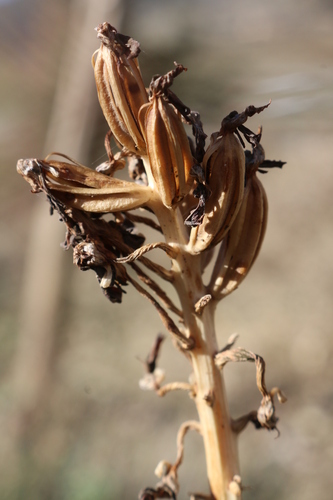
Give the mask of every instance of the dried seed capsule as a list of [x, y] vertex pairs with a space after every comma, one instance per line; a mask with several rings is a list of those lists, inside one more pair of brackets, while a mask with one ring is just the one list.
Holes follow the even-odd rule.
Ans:
[[211, 193], [205, 205], [205, 213], [202, 222], [198, 228], [191, 231], [196, 231], [196, 237], [191, 239], [190, 248], [189, 250], [194, 253], [198, 253], [204, 251], [211, 245], [215, 245], [221, 241], [231, 226], [241, 205], [244, 189], [245, 165], [245, 156], [241, 144], [233, 133], [227, 133], [222, 136], [212, 135], [212, 142], [207, 151], [203, 160], [203, 164], [206, 171], [206, 182], [210, 189]]
[[67, 206], [90, 212], [114, 212], [130, 210], [147, 204], [151, 198], [152, 192], [150, 188], [114, 178], [80, 165], [50, 160], [50, 161], [29, 159], [17, 161], [17, 170], [30, 184], [35, 192], [45, 191], [47, 195], [50, 191], [53, 196]]
[[117, 142], [133, 153], [145, 154], [145, 144], [138, 123], [138, 114], [140, 107], [148, 102], [147, 93], [143, 83], [141, 74], [136, 58], [139, 52], [139, 44], [133, 40], [120, 34], [108, 23], [103, 23], [97, 27], [98, 36], [102, 42], [96, 58], [93, 62], [94, 71], [99, 101], [104, 115]]
[[162, 96], [158, 95], [152, 95], [152, 102], [142, 107], [139, 114], [140, 123], [146, 140], [147, 150], [151, 169], [151, 173], [162, 201], [165, 206], [170, 208], [180, 201], [190, 190], [193, 183], [193, 177], [189, 174], [193, 164], [193, 160], [188, 139], [183, 125], [179, 116], [172, 105], [166, 102]]
[[[242, 203], [241, 207], [233, 224], [223, 240], [209, 286], [211, 291], [215, 298], [221, 298], [229, 294], [236, 289], [247, 275], [257, 257], [261, 247], [265, 233], [267, 222], [268, 207], [267, 198], [263, 185], [257, 177], [256, 172], [259, 165], [257, 164], [253, 169], [253, 165], [246, 168], [246, 184]], [[263, 151], [261, 145], [256, 146]]]

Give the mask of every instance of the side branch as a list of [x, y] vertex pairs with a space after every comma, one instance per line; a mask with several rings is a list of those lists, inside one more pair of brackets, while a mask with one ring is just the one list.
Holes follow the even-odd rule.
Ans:
[[159, 248], [166, 252], [166, 253], [171, 259], [175, 259], [179, 253], [169, 245], [163, 242], [157, 242], [155, 243], [148, 244], [139, 248], [127, 256], [118, 258], [116, 262], [124, 263], [128, 263], [132, 262], [151, 250]]
[[131, 222], [138, 223], [142, 223], [163, 234], [162, 230], [159, 224], [158, 224], [153, 220], [148, 217], [141, 216], [133, 214], [130, 212], [126, 212], [126, 216]]
[[167, 393], [177, 390], [181, 390], [188, 391], [191, 398], [195, 397], [196, 393], [195, 392], [195, 388], [192, 384], [184, 382], [171, 382], [173, 383], [166, 384], [163, 386], [157, 389], [157, 393], [160, 397], [164, 397]]
[[276, 426], [278, 419], [275, 414], [274, 397], [276, 394], [280, 403], [285, 403], [287, 399], [279, 388], [275, 387], [268, 393], [265, 381], [265, 362], [262, 357], [250, 351], [243, 348], [231, 348], [238, 337], [233, 335], [229, 340], [227, 346], [215, 355], [215, 363], [218, 368], [222, 369], [227, 362], [255, 362], [256, 368], [256, 382], [259, 390], [263, 397], [257, 412], [253, 411], [246, 415], [232, 422], [232, 427], [235, 433], [239, 433], [245, 428], [248, 422], [252, 422], [257, 429], [264, 428], [271, 430], [275, 429], [279, 432]]
[[143, 256], [142, 255], [139, 259], [142, 264], [150, 270], [155, 273], [161, 278], [168, 282], [172, 283], [174, 280], [174, 275], [172, 271], [166, 269], [162, 266], [158, 264]]
[[183, 334], [179, 330], [174, 322], [160, 305], [149, 292], [144, 289], [141, 285], [128, 275], [128, 281], [131, 282], [138, 292], [143, 296], [148, 299], [151, 304], [156, 308], [159, 315], [163, 323], [166, 328], [171, 334], [175, 339], [175, 340], [181, 344], [182, 349], [189, 350], [193, 349], [195, 344], [193, 338], [187, 337]]
[[165, 306], [181, 318], [183, 318], [183, 314], [181, 310], [175, 306], [175, 305], [160, 286], [151, 278], [147, 274], [142, 271], [138, 265], [132, 262], [130, 264], [131, 266], [137, 274], [140, 280], [145, 284], [151, 288], [162, 301]]
[[175, 462], [173, 465], [163, 459], [157, 466], [155, 470], [155, 475], [160, 478], [160, 479], [155, 488], [146, 488], [139, 493], [139, 500], [151, 500], [163, 498], [170, 498], [175, 499], [179, 491], [178, 473], [178, 469], [183, 460], [184, 452], [184, 440], [185, 436], [189, 430], [195, 430], [201, 434], [201, 424], [196, 421], [187, 421], [182, 424], [177, 435], [177, 457]]
[[172, 469], [177, 470], [181, 464], [183, 460], [184, 452], [184, 440], [185, 436], [189, 430], [194, 430], [200, 434], [202, 434], [201, 425], [198, 421], [190, 420], [192, 421], [187, 421], [182, 424], [178, 432], [177, 439], [177, 457]]

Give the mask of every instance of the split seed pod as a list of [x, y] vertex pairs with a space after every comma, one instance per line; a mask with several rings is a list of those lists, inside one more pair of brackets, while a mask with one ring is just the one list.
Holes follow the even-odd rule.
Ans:
[[99, 101], [104, 115], [115, 138], [121, 147], [125, 147], [134, 154], [145, 154], [145, 145], [138, 122], [138, 114], [140, 107], [148, 102], [148, 98], [136, 57], [140, 51], [138, 42], [117, 32], [109, 23], [103, 23], [97, 27], [98, 37], [102, 42], [97, 54], [96, 60], [92, 59]]
[[212, 135], [212, 142], [204, 156], [203, 163], [206, 173], [206, 182], [211, 191], [211, 193], [205, 205], [205, 213], [202, 222], [198, 228], [191, 231], [197, 231], [195, 238], [191, 239], [190, 250], [193, 253], [199, 253], [207, 249], [210, 245], [214, 246], [221, 241], [231, 226], [236, 216], [242, 201], [244, 190], [245, 166], [245, 156], [240, 142], [232, 132], [228, 132], [224, 135], [216, 137], [217, 133]]
[[142, 107], [139, 114], [140, 123], [145, 137], [152, 176], [156, 185], [159, 194], [164, 205], [169, 208], [173, 206], [188, 194], [193, 184], [193, 177], [189, 174], [194, 163], [185, 129], [179, 116], [172, 105], [166, 102], [162, 96], [154, 94], [150, 103]]
[[152, 193], [150, 188], [114, 178], [92, 170], [79, 164], [73, 164], [51, 160], [47, 161], [32, 159], [18, 160], [17, 170], [32, 187], [32, 192], [52, 192], [55, 198], [69, 207], [75, 208], [89, 212], [103, 213], [130, 210], [145, 205], [149, 202]]
[[[209, 287], [215, 299], [220, 299], [229, 294], [238, 287], [247, 275], [258, 255], [264, 238], [267, 222], [268, 208], [267, 197], [263, 186], [256, 173], [259, 164], [253, 164], [246, 167], [246, 184], [242, 204], [235, 220], [232, 226], [222, 242], [210, 283]], [[259, 143], [256, 147], [261, 153], [263, 162], [264, 159], [264, 151]]]

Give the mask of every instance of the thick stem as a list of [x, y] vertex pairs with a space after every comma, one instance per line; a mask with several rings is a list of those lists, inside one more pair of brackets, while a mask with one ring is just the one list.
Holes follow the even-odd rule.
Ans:
[[214, 314], [212, 306], [208, 305], [203, 313], [202, 319], [200, 341], [196, 335], [197, 348], [191, 352], [192, 362], [197, 388], [196, 404], [200, 419], [206, 454], [207, 469], [210, 486], [214, 497], [221, 500], [227, 498], [229, 485], [235, 475], [239, 473], [239, 468], [236, 436], [232, 430], [225, 390], [224, 382], [214, 363], [213, 357], [217, 350], [214, 326]]
[[[195, 342], [195, 348], [188, 352], [192, 363], [195, 381], [195, 388], [196, 394], [195, 401], [200, 420], [205, 449], [208, 478], [212, 494], [216, 500], [225, 500], [233, 497], [228, 487], [235, 475], [239, 475], [239, 468], [237, 446], [237, 435], [232, 431], [224, 384], [221, 373], [216, 367], [214, 361], [214, 355], [218, 350], [214, 325], [215, 301], [209, 302], [200, 316], [195, 313], [195, 304], [206, 292], [201, 276], [200, 255], [190, 255], [186, 250], [186, 245], [180, 244], [178, 257], [173, 262], [174, 284], [180, 299], [184, 316], [185, 335], [193, 338]], [[181, 216], [178, 210], [174, 211], [168, 210], [168, 214], [157, 214], [168, 244], [185, 241], [183, 224]]]
[[190, 352], [196, 388], [196, 394], [195, 401], [201, 424], [206, 456], [207, 472], [212, 494], [216, 500], [223, 500], [228, 498], [228, 487], [234, 476], [239, 474], [239, 469], [236, 434], [232, 430], [224, 384], [221, 373], [214, 364], [214, 354], [218, 351], [214, 325], [214, 303], [208, 304], [199, 318], [194, 312], [195, 301], [191, 296], [190, 289], [193, 292], [196, 279], [191, 283], [189, 267], [185, 270], [180, 268], [179, 280], [182, 283], [176, 283], [182, 305], [185, 326], [188, 333], [195, 341], [195, 348]]

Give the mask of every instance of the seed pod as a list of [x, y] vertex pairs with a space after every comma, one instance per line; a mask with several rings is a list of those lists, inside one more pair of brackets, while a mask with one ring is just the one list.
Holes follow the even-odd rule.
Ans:
[[268, 208], [267, 197], [263, 185], [256, 175], [257, 165], [255, 169], [251, 166], [247, 166], [246, 173], [246, 184], [242, 203], [241, 207], [233, 224], [223, 240], [212, 275], [209, 288], [215, 298], [222, 298], [235, 290], [247, 275], [258, 255], [264, 238], [267, 222]]
[[196, 237], [191, 239], [191, 244], [190, 252], [197, 253], [204, 251], [211, 245], [215, 245], [221, 241], [231, 226], [241, 205], [244, 189], [245, 165], [245, 156], [241, 144], [233, 133], [228, 133], [217, 138], [215, 133], [212, 137], [212, 143], [209, 147], [203, 159], [203, 165], [206, 171], [206, 182], [211, 191], [211, 194], [206, 202], [205, 209], [205, 214], [202, 222], [198, 228], [191, 231], [197, 231]]
[[17, 170], [30, 184], [35, 192], [43, 191], [47, 194], [51, 191], [53, 196], [67, 206], [90, 212], [96, 212], [103, 213], [130, 210], [147, 204], [151, 198], [152, 192], [150, 188], [114, 178], [77, 164], [72, 164], [64, 162], [28, 159], [18, 161]]
[[[145, 154], [145, 144], [138, 123], [138, 114], [140, 107], [148, 102], [147, 93], [143, 83], [141, 74], [136, 58], [139, 52], [139, 44], [133, 40], [120, 34], [108, 23], [103, 23], [97, 27], [98, 36], [102, 43], [97, 55], [96, 60], [92, 60], [99, 100], [103, 113], [116, 140], [122, 148], [124, 146], [130, 151], [137, 154]], [[134, 45], [136, 52], [131, 51]]]
[[189, 174], [193, 164], [193, 160], [187, 136], [180, 118], [172, 105], [166, 102], [162, 96], [158, 95], [152, 95], [152, 102], [142, 107], [139, 114], [140, 123], [145, 137], [152, 176], [156, 185], [159, 194], [163, 203], [166, 207], [170, 208], [180, 201], [190, 190], [193, 183], [193, 177]]

